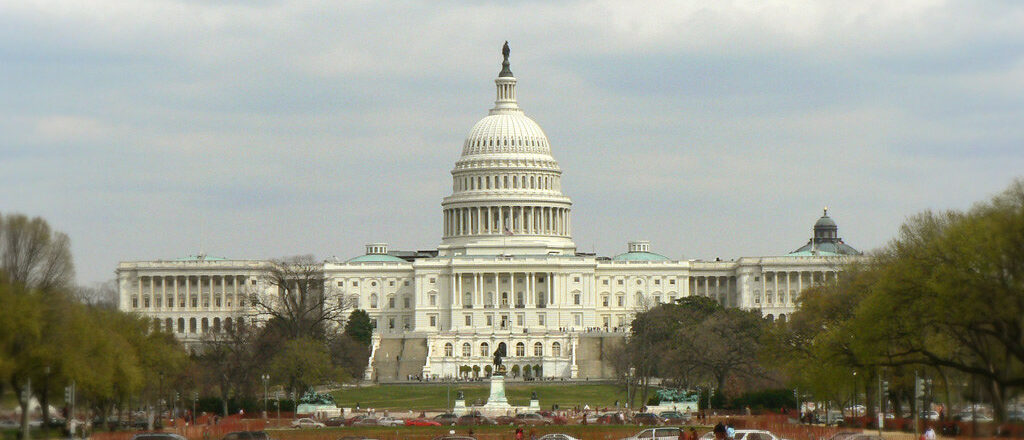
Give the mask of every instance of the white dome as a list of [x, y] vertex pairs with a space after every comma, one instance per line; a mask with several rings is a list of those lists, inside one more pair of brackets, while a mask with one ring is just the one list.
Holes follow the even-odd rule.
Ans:
[[465, 142], [462, 156], [486, 154], [519, 153], [551, 154], [550, 147], [546, 135], [537, 123], [520, 112], [508, 112], [488, 115], [476, 123], [469, 133]]

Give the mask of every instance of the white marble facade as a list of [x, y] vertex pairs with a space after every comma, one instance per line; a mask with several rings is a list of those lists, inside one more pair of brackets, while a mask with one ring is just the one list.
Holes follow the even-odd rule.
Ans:
[[[367, 244], [365, 254], [347, 261], [331, 260], [323, 262], [331, 293], [350, 297], [375, 320], [378, 340], [399, 335], [423, 335], [429, 344], [424, 374], [439, 377], [458, 375], [458, 366], [487, 364], [498, 344], [505, 343], [510, 360], [521, 365], [542, 365], [544, 376], [574, 377], [575, 373], [574, 347], [581, 332], [626, 332], [635, 313], [653, 305], [692, 295], [712, 297], [726, 306], [760, 310], [767, 318], [783, 319], [793, 311], [802, 289], [834, 278], [845, 262], [859, 257], [859, 253], [841, 242], [834, 222], [826, 214], [819, 219], [809, 244], [787, 255], [720, 261], [671, 259], [651, 251], [648, 241], [629, 242], [626, 252], [610, 258], [577, 252], [572, 238], [571, 199], [561, 193], [561, 172], [543, 130], [518, 107], [515, 79], [506, 62], [496, 81], [497, 99], [489, 114], [472, 128], [452, 173], [452, 194], [442, 200], [442, 240], [436, 251], [391, 252], [385, 243]], [[250, 320], [251, 306], [245, 303], [246, 292], [260, 291], [260, 272], [266, 261], [234, 260], [199, 256], [176, 260], [122, 262], [117, 268], [121, 310], [142, 313], [186, 340], [195, 340], [205, 332], [222, 330]]]

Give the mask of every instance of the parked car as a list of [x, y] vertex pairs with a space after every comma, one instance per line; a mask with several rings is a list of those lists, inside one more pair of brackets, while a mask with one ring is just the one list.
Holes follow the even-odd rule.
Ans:
[[343, 417], [332, 417], [322, 422], [326, 425], [324, 426], [333, 427], [346, 426], [347, 419]]
[[367, 416], [353, 422], [350, 426], [379, 426], [379, 418]]
[[605, 425], [616, 425], [625, 424], [629, 422], [629, 418], [623, 413], [619, 412], [610, 412], [600, 415], [602, 416], [598, 417], [595, 423]]
[[736, 430], [735, 433], [734, 440], [788, 440], [779, 437], [769, 431], [763, 430]]
[[177, 434], [169, 433], [165, 433], [154, 432], [150, 433], [144, 433], [136, 434], [132, 436], [131, 440], [186, 440], [183, 436]]
[[494, 425], [497, 423], [495, 421], [487, 417], [480, 414], [468, 414], [462, 416], [458, 418], [457, 425]]
[[923, 420], [938, 421], [940, 417], [938, 412], [933, 410], [928, 410], [920, 412], [919, 418]]
[[296, 428], [302, 429], [307, 428], [323, 428], [326, 426], [320, 422], [310, 418], [299, 418], [291, 422], [291, 427]]
[[677, 439], [685, 433], [679, 427], [660, 427], [658, 428], [652, 428], [646, 429], [621, 440], [634, 440], [673, 439]]
[[840, 431], [831, 436], [826, 440], [847, 440], [851, 437], [861, 433], [860, 432], [846, 431]]
[[504, 415], [493, 418], [495, 424], [500, 425], [512, 425], [514, 421], [514, 417], [512, 416], [507, 415]]
[[459, 417], [452, 413], [444, 413], [433, 417], [433, 420], [441, 424], [446, 426], [453, 425], [457, 423]]
[[572, 435], [561, 433], [551, 433], [542, 436], [537, 440], [578, 440], [580, 439], [570, 436]]
[[546, 425], [551, 425], [552, 421], [546, 418], [538, 413], [520, 413], [515, 416], [513, 423], [519, 425], [529, 425], [533, 426]]
[[670, 424], [674, 425], [683, 424], [689, 421], [689, 416], [681, 413], [677, 411], [665, 411], [658, 414], [664, 424]]
[[366, 415], [356, 415], [354, 416], [349, 418], [345, 420], [344, 424], [346, 425], [344, 426], [351, 426], [356, 422], [363, 419], [364, 418], [369, 417]]
[[550, 420], [553, 425], [564, 425], [568, 424], [568, 419], [557, 414], [552, 411], [543, 410], [537, 413], [541, 415]]
[[423, 418], [417, 418], [413, 419], [409, 419], [405, 420], [405, 426], [442, 426], [442, 423], [438, 422], [439, 421]]
[[662, 420], [656, 415], [652, 413], [640, 413], [633, 416], [633, 423], [640, 425], [651, 425], [656, 426], [662, 424]]
[[231, 432], [225, 435], [221, 440], [270, 440], [269, 436], [266, 432], [262, 431], [238, 431], [234, 432]]
[[378, 418], [377, 423], [380, 426], [404, 426], [405, 423], [404, 420], [388, 416]]

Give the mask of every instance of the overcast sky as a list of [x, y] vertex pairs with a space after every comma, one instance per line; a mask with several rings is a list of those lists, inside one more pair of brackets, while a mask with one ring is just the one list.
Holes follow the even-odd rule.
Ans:
[[574, 200], [574, 238], [580, 250], [614, 256], [632, 239], [651, 239], [653, 250], [677, 259], [780, 255], [804, 245], [823, 206], [828, 206], [846, 242], [865, 251], [886, 244], [908, 216], [925, 209], [963, 209], [1000, 191], [1024, 173], [1024, 8], [1016, 1], [768, 1], [608, 2], [156, 1], [0, 1], [0, 212], [38, 215], [71, 236], [78, 282], [88, 284], [111, 278], [119, 260], [176, 258], [200, 252], [233, 258], [269, 258], [300, 254], [347, 258], [363, 253], [363, 243], [385, 241], [394, 249], [436, 249], [441, 233], [440, 200], [451, 192], [450, 173], [469, 128], [492, 107], [502, 42], [509, 40], [520, 104], [545, 130], [563, 171], [563, 191]]

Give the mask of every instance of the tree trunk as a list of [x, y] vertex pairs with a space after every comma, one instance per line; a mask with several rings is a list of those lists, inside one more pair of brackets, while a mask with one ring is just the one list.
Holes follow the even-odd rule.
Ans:
[[30, 399], [26, 400], [19, 396], [18, 401], [20, 406], [22, 410], [21, 419], [21, 440], [29, 440], [30, 438], [29, 419], [30, 421], [29, 412], [29, 405]]
[[989, 383], [989, 392], [992, 402], [993, 415], [996, 422], [1000, 424], [1005, 422], [1006, 418], [1006, 391], [1006, 387], [997, 381], [991, 380]]

